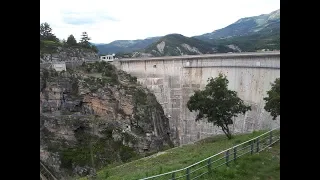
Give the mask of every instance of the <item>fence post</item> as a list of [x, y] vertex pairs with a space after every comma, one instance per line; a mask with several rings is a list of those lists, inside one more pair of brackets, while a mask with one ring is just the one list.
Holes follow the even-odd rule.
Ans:
[[175, 180], [175, 172], [173, 172], [172, 175], [172, 180]]
[[236, 161], [237, 155], [237, 147], [234, 147], [234, 161]]
[[254, 144], [253, 139], [251, 142], [251, 156], [253, 154]]
[[208, 171], [210, 174], [211, 170], [211, 157], [208, 161]]
[[226, 153], [226, 165], [229, 166], [229, 150], [227, 150]]
[[270, 131], [270, 135], [269, 139], [270, 137], [269, 141], [269, 145], [273, 144], [272, 143], [272, 131]]
[[190, 172], [189, 168], [187, 168], [186, 173], [186, 180], [190, 180]]
[[259, 136], [257, 139], [257, 145], [256, 152], [259, 152]]

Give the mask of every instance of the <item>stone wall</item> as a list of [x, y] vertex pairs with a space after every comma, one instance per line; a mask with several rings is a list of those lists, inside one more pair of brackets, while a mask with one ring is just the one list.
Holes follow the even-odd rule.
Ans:
[[[74, 69], [75, 68], [82, 65], [84, 62], [87, 63], [92, 63], [99, 62], [98, 60], [94, 60], [90, 61], [91, 60], [86, 60], [84, 61], [64, 61], [66, 65], [66, 68]], [[52, 63], [50, 62], [46, 62], [44, 63], [40, 63], [40, 68], [48, 68], [52, 66]]]
[[252, 104], [252, 110], [244, 115], [236, 118], [234, 124], [231, 128], [234, 133], [250, 132], [254, 130], [263, 129], [269, 129], [280, 125], [280, 118], [273, 122], [270, 114], [263, 109], [265, 103], [263, 99], [266, 95], [266, 91], [271, 88], [270, 83], [280, 76], [280, 52], [265, 52], [263, 53], [249, 53], [202, 55], [191, 56], [165, 57], [138, 59], [123, 59], [114, 63], [117, 67], [137, 77], [139, 82], [144, 85], [152, 91], [163, 108], [165, 113], [169, 118], [171, 132], [178, 140], [177, 144], [186, 144], [215, 134], [219, 134], [223, 133], [220, 129], [209, 123], [204, 122], [195, 122], [195, 118], [196, 114], [191, 112], [187, 109], [186, 104], [190, 97], [194, 92], [194, 90], [202, 89], [206, 86], [208, 78], [217, 76], [221, 72], [228, 76], [229, 84], [229, 88], [238, 92], [239, 97], [247, 103]]

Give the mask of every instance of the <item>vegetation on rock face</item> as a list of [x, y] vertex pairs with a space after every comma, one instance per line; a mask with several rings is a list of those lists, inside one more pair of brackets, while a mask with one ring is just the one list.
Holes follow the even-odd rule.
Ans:
[[274, 120], [278, 117], [276, 116], [280, 116], [280, 78], [278, 78], [270, 85], [272, 86], [270, 90], [268, 92], [267, 90], [268, 97], [266, 97], [263, 99], [267, 102], [266, 103], [264, 108], [268, 113], [269, 111]]
[[54, 53], [58, 51], [58, 47], [61, 47], [62, 45], [59, 41], [59, 39], [52, 33], [52, 29], [48, 23], [44, 23], [40, 24], [40, 55], [45, 54], [43, 53], [50, 54]]
[[[70, 145], [66, 145], [60, 147], [61, 163], [62, 168], [72, 169], [74, 165], [81, 166], [89, 166], [98, 169], [112, 163], [117, 162], [126, 162], [130, 160], [135, 157], [139, 157], [137, 153], [133, 148], [123, 145], [121, 141], [114, 141], [107, 128], [103, 137], [99, 137], [91, 134], [92, 133], [86, 132], [80, 128], [75, 133], [75, 137], [77, 138], [77, 142], [74, 146], [70, 147]], [[131, 135], [125, 134], [129, 137]]]
[[231, 133], [228, 125], [233, 124], [233, 117], [237, 117], [237, 114], [245, 114], [249, 110], [251, 110], [251, 106], [245, 105], [243, 101], [238, 97], [236, 92], [228, 89], [228, 84], [229, 82], [225, 75], [219, 73], [219, 77], [209, 79], [207, 84], [204, 90], [200, 90], [196, 91], [194, 95], [190, 97], [189, 101], [187, 102], [187, 106], [190, 111], [199, 111], [196, 118], [196, 121], [201, 119], [206, 118], [208, 122], [212, 122], [215, 125], [222, 128], [222, 130], [229, 139], [231, 139]]
[[83, 31], [82, 37], [80, 43], [77, 43], [76, 40], [73, 35], [70, 35], [67, 40], [67, 41], [60, 40], [52, 33], [52, 29], [49, 24], [45, 22], [40, 24], [40, 56], [42, 56], [45, 54], [53, 54], [59, 52], [59, 49], [64, 48], [79, 48], [89, 50], [97, 53], [98, 51], [96, 47], [89, 42], [90, 38], [89, 38], [87, 33]]
[[[95, 135], [91, 133], [95, 128], [90, 128], [82, 121], [78, 121], [80, 120], [75, 118], [59, 117], [68, 121], [72, 121], [70, 125], [78, 127], [73, 132], [75, 137], [77, 141], [73, 142], [68, 141], [63, 139], [56, 139], [56, 133], [51, 132], [44, 128], [43, 132], [45, 133], [41, 139], [43, 140], [48, 147], [48, 151], [53, 152], [58, 152], [60, 156], [61, 164], [61, 168], [72, 174], [72, 170], [76, 167], [89, 167], [89, 171], [93, 169], [98, 169], [112, 163], [117, 162], [126, 162], [132, 159], [132, 158], [139, 157], [139, 155], [134, 149], [134, 148], [123, 145], [121, 139], [115, 141], [112, 136], [112, 132], [117, 127], [110, 123], [106, 126], [100, 134], [100, 136]], [[124, 135], [130, 137], [129, 133]], [[104, 122], [100, 120], [100, 123]]]
[[87, 73], [97, 73], [101, 74], [101, 78], [97, 78], [95, 77], [89, 76], [84, 79], [87, 83], [86, 85], [90, 88], [93, 89], [101, 88], [107, 84], [111, 85], [115, 85], [119, 84], [119, 80], [117, 75], [117, 71], [115, 67], [109, 63], [102, 61], [103, 62], [87, 63], [83, 63], [80, 69]]

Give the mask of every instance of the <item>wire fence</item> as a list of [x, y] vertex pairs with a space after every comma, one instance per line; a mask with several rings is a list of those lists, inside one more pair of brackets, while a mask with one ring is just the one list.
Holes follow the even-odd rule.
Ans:
[[183, 179], [190, 180], [197, 179], [206, 174], [211, 173], [216, 169], [224, 165], [229, 166], [230, 163], [237, 161], [237, 159], [247, 154], [251, 154], [257, 153], [262, 151], [276, 142], [280, 141], [280, 126], [267, 132], [261, 135], [240, 144], [232, 147], [223, 151], [191, 165], [187, 167], [173, 171], [141, 179], [142, 180], [174, 180]]

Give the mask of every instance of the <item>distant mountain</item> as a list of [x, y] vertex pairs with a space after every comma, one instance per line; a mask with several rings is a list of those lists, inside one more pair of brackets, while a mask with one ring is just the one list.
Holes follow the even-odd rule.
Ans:
[[243, 18], [224, 28], [216, 30], [210, 33], [192, 37], [186, 37], [180, 34], [171, 34], [161, 37], [154, 37], [141, 40], [120, 40], [114, 41], [108, 44], [104, 44], [96, 45], [100, 54], [107, 54], [116, 53], [118, 58], [125, 57], [163, 56], [189, 55], [198, 54], [234, 52], [249, 52], [267, 49], [268, 50], [280, 50], [280, 9], [267, 14], [264, 14], [257, 16]]
[[210, 39], [221, 39], [242, 36], [252, 35], [257, 33], [260, 31], [264, 31], [266, 28], [270, 30], [275, 29], [280, 29], [280, 9], [267, 14], [263, 14], [258, 16], [248, 17], [240, 19], [234, 23], [224, 28], [213, 31], [214, 32], [204, 34], [199, 36], [195, 36], [195, 38], [197, 38], [201, 40], [210, 41]]
[[100, 44], [96, 45], [97, 49], [99, 50], [99, 54], [109, 54], [123, 52], [131, 52], [146, 48], [149, 45], [155, 42], [161, 38], [159, 37], [152, 37], [150, 38], [149, 38], [141, 40], [117, 40], [112, 42], [108, 44]]
[[239, 36], [223, 39], [212, 40], [211, 42], [212, 44], [221, 45], [229, 45], [231, 44], [237, 46], [241, 51], [250, 52], [262, 50], [280, 50], [280, 30], [278, 29], [272, 29], [272, 24], [271, 27], [267, 27], [267, 28], [261, 31], [251, 34], [252, 35]]
[[231, 52], [235, 51], [231, 48], [225, 46], [215, 45], [209, 43], [204, 41], [198, 40], [200, 39], [186, 37], [180, 34], [170, 34], [161, 38], [156, 42], [150, 45], [146, 48], [145, 47], [144, 53], [149, 54], [153, 56], [171, 56], [186, 55], [207, 54], [215, 53], [220, 52], [220, 53], [225, 52]]
[[200, 40], [206, 41], [214, 45], [229, 46], [229, 47], [234, 46], [238, 47], [242, 51], [249, 52], [263, 50], [265, 49], [270, 50], [280, 50], [280, 9], [270, 13], [252, 17], [243, 18], [232, 24], [224, 28], [208, 33], [194, 37]]

